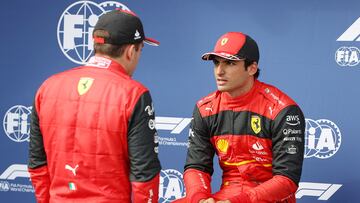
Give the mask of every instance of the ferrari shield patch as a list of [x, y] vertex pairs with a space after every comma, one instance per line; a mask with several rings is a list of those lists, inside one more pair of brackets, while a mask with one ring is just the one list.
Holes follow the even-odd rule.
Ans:
[[79, 78], [81, 79], [79, 80], [77, 89], [80, 96], [83, 95], [88, 92], [92, 85], [94, 80], [93, 78], [81, 77], [83, 78]]
[[253, 115], [252, 117], [251, 115], [251, 127], [255, 134], [258, 134], [261, 130], [261, 120], [259, 116], [257, 116]]

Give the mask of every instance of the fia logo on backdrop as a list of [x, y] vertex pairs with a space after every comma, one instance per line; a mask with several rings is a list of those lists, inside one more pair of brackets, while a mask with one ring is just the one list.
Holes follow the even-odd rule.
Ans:
[[329, 120], [325, 119], [314, 120], [310, 119], [306, 119], [305, 145], [304, 158], [308, 158], [315, 157], [321, 159], [326, 159], [332, 157], [339, 149], [341, 145], [342, 141], [342, 136], [339, 127], [333, 122]]
[[60, 17], [57, 28], [57, 37], [59, 46], [63, 53], [67, 58], [73, 62], [81, 65], [85, 64], [88, 59], [92, 56], [93, 50], [93, 43], [92, 34], [94, 27], [97, 22], [99, 17], [103, 14], [109, 11], [113, 10], [117, 8], [124, 10], [131, 10], [126, 6], [118, 2], [114, 1], [106, 1], [99, 4], [91, 1], [79, 1], [72, 4], [66, 8]]
[[340, 46], [335, 53], [335, 60], [338, 65], [344, 67], [348, 66], [349, 67], [353, 67], [358, 65], [360, 61], [360, 51], [358, 47], [357, 46], [360, 42], [360, 16], [348, 29], [340, 35], [336, 41], [341, 42], [345, 45], [345, 43], [350, 46]]
[[165, 170], [161, 170], [160, 175], [159, 196], [159, 202], [162, 203], [168, 203], [173, 201], [174, 200], [181, 198], [185, 196], [185, 188], [183, 180], [183, 174], [178, 171], [174, 169], [169, 169]]
[[30, 118], [32, 107], [28, 107], [21, 105], [16, 105], [12, 107], [5, 113], [3, 120], [3, 128], [8, 138], [15, 142], [20, 142], [29, 141], [30, 135]]

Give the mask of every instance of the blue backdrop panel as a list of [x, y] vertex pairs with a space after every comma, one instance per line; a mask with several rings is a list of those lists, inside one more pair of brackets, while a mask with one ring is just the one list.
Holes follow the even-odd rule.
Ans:
[[[296, 195], [298, 202], [357, 202], [356, 192], [360, 190], [359, 161], [356, 157], [359, 140], [358, 133], [359, 97], [360, 50], [360, 15], [358, 11], [360, 4], [359, 0], [333, 1], [244, 1], [234, 0], [212, 1], [201, 0], [195, 1], [158, 0], [150, 1], [141, 0], [137, 1], [26, 1], [14, 0], [2, 2], [0, 15], [1, 33], [0, 66], [1, 76], [0, 85], [1, 91], [0, 114], [3, 120], [3, 128], [0, 132], [0, 192], [1, 202], [36, 202], [26, 166], [29, 134], [29, 115], [35, 92], [42, 82], [52, 74], [63, 71], [83, 63], [92, 55], [91, 32], [99, 16], [105, 12], [118, 7], [136, 12], [142, 18], [146, 34], [161, 41], [161, 46], [156, 48], [145, 46], [141, 60], [134, 78], [150, 88], [156, 110], [156, 125], [159, 132], [160, 154], [162, 165], [159, 202], [169, 202], [186, 194], [182, 178], [187, 146], [187, 139], [192, 110], [197, 100], [216, 89], [211, 62], [202, 61], [200, 57], [203, 53], [212, 49], [218, 37], [227, 31], [242, 31], [253, 37], [259, 44], [261, 53], [260, 62], [261, 73], [260, 80], [275, 85], [287, 93], [301, 106], [306, 117], [306, 147], [302, 179]], [[212, 185], [214, 191], [218, 190], [221, 183], [221, 172], [217, 166]]]

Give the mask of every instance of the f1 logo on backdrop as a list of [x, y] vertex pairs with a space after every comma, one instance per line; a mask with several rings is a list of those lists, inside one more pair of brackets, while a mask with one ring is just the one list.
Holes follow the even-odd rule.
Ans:
[[[188, 147], [187, 136], [176, 136], [174, 135], [180, 134], [188, 127], [190, 123], [192, 118], [169, 117], [168, 117], [156, 117], [155, 119], [156, 125], [156, 129], [158, 130], [162, 130], [171, 131], [170, 134], [159, 136], [159, 145], [165, 145], [175, 147], [173, 146], [182, 147]], [[182, 138], [183, 140], [180, 139]]]
[[[28, 172], [27, 165], [21, 164], [12, 164], [0, 174], [0, 192], [28, 192], [33, 193], [34, 189], [31, 184], [29, 180], [30, 175]], [[23, 185], [20, 181], [22, 180], [20, 179], [16, 179], [18, 178], [27, 178], [28, 180]]]
[[174, 134], [179, 134], [190, 124], [191, 120], [191, 118], [187, 118], [171, 117], [157, 117], [155, 118], [156, 124], [156, 129], [159, 130], [171, 130], [171, 133]]
[[[335, 60], [337, 64], [343, 67], [348, 66], [355, 66], [359, 64], [360, 60], [360, 50], [355, 46], [343, 46], [339, 48], [338, 49], [335, 54]], [[342, 42], [352, 42], [357, 41], [355, 42], [360, 42], [360, 17], [335, 41]]]
[[301, 199], [304, 196], [309, 196], [318, 197], [318, 200], [329, 200], [337, 191], [343, 185], [339, 184], [317, 183], [309, 182], [308, 182], [300, 182], [299, 185], [299, 187], [296, 193], [296, 197], [297, 199]]
[[3, 121], [3, 128], [5, 132], [5, 133], [12, 141], [16, 142], [20, 142], [29, 141], [30, 135], [30, 116], [32, 107], [28, 107], [21, 105], [16, 105], [12, 107], [11, 107], [5, 114]]
[[123, 4], [115, 1], [106, 1], [102, 3], [98, 4], [90, 1], [79, 1], [74, 3], [67, 7], [61, 16], [58, 23], [57, 30], [57, 37], [59, 46], [62, 51], [67, 58], [73, 62], [79, 64], [85, 64], [88, 59], [89, 59], [93, 52], [93, 44], [92, 33], [95, 25], [99, 17], [103, 14], [116, 8], [120, 8], [124, 10], [129, 10], [129, 8]]
[[325, 119], [314, 120], [310, 119], [306, 119], [305, 143], [305, 147], [304, 158], [308, 158], [315, 157], [320, 159], [324, 159], [329, 158], [335, 154], [339, 149], [341, 145], [342, 140], [342, 136], [339, 127], [333, 122], [329, 120]]
[[27, 165], [19, 164], [12, 164], [14, 165], [10, 165], [0, 176], [0, 179], [5, 180], [14, 180], [19, 177], [23, 177], [28, 178], [30, 177], [30, 173], [29, 175], [28, 170]]

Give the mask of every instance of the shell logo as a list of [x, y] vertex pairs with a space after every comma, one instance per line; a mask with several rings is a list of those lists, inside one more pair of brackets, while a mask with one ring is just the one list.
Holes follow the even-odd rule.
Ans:
[[227, 152], [229, 145], [228, 141], [225, 139], [219, 139], [218, 141], [217, 139], [216, 146], [217, 148], [220, 152], [225, 153]]

